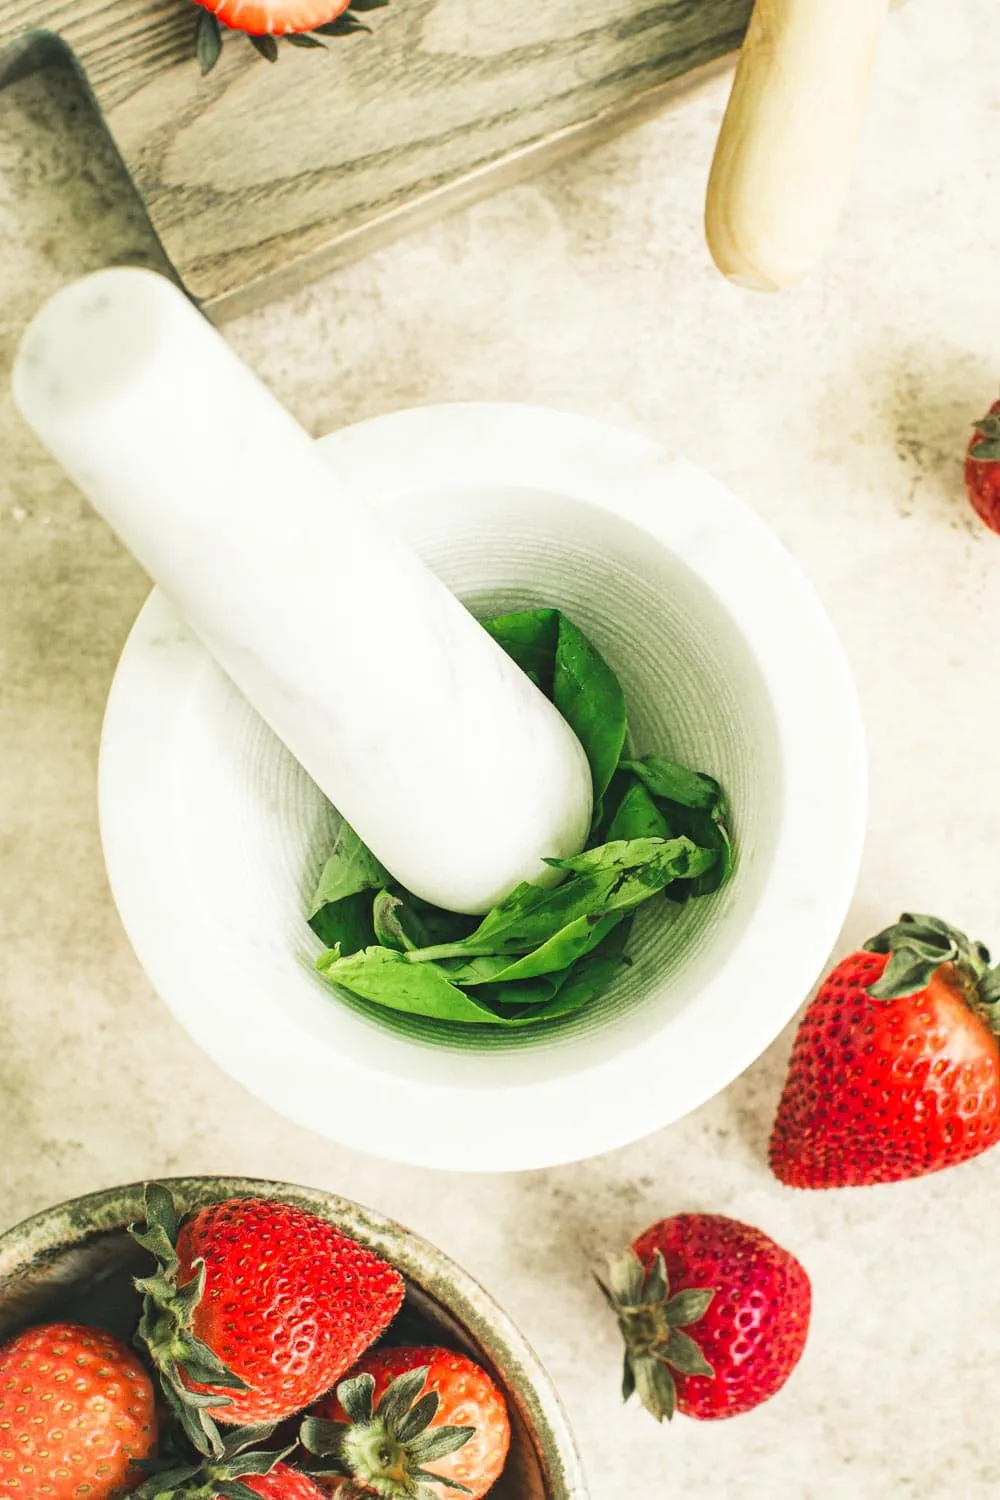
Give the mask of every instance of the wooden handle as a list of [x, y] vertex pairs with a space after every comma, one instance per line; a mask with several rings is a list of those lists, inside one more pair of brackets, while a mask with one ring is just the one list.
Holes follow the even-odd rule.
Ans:
[[735, 283], [763, 290], [779, 290], [806, 275], [822, 256], [837, 227], [849, 186], [879, 39], [889, 0], [757, 0], [738, 67], [715, 155], [707, 194], [706, 231], [709, 247], [719, 269]]

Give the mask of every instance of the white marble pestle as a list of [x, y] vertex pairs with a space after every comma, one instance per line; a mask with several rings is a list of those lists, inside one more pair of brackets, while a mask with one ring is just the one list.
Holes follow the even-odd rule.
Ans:
[[38, 314], [23, 337], [13, 375], [15, 401], [40, 438], [184, 616], [239, 688], [393, 875], [421, 897], [447, 909], [482, 912], [520, 881], [552, 875], [542, 858], [576, 853], [585, 841], [591, 813], [591, 776], [580, 744], [561, 716], [414, 553], [376, 516], [337, 489], [312, 440], [170, 281], [146, 270], [117, 268], [98, 272], [61, 290]]

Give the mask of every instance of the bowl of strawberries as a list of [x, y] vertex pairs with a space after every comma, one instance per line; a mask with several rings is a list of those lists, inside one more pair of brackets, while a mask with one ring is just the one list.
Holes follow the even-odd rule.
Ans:
[[110, 1189], [49, 1209], [0, 1236], [0, 1493], [48, 1500], [182, 1497], [198, 1500], [366, 1500], [437, 1500], [460, 1495], [497, 1500], [587, 1500], [577, 1454], [557, 1396], [525, 1340], [488, 1295], [441, 1253], [405, 1229], [331, 1193], [241, 1178], [196, 1177]]

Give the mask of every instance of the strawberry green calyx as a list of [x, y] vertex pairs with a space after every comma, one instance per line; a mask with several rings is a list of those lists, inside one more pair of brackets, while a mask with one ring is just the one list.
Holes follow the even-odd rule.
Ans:
[[[372, 29], [353, 13], [375, 10], [389, 4], [391, 0], [352, 0], [351, 6], [332, 19], [305, 32], [271, 33], [242, 33], [262, 58], [271, 63], [277, 62], [279, 54], [279, 40], [299, 48], [325, 48], [325, 37], [343, 37], [361, 32], [370, 33]], [[224, 24], [213, 11], [205, 9], [199, 14], [195, 30], [195, 55], [203, 76], [211, 72], [220, 58], [224, 36], [237, 29]]]
[[271, 1473], [295, 1448], [294, 1443], [282, 1451], [270, 1451], [259, 1446], [268, 1441], [274, 1430], [272, 1425], [244, 1428], [221, 1439], [219, 1454], [189, 1464], [172, 1457], [147, 1461], [141, 1466], [148, 1477], [133, 1493], [133, 1500], [204, 1500], [259, 1500], [259, 1494], [241, 1481], [244, 1477]]
[[645, 1408], [659, 1421], [672, 1419], [676, 1405], [676, 1386], [673, 1374], [712, 1376], [714, 1372], [695, 1340], [680, 1330], [701, 1320], [715, 1296], [715, 1289], [686, 1289], [671, 1297], [665, 1261], [661, 1251], [657, 1251], [647, 1268], [632, 1249], [620, 1256], [610, 1258], [608, 1282], [595, 1278], [616, 1317], [626, 1346], [622, 1392], [625, 1402], [637, 1391]]
[[309, 1465], [311, 1474], [341, 1475], [349, 1479], [346, 1496], [380, 1496], [387, 1500], [436, 1500], [431, 1484], [468, 1494], [466, 1487], [425, 1467], [429, 1464], [459, 1450], [475, 1435], [475, 1427], [431, 1426], [441, 1400], [436, 1390], [422, 1394], [430, 1372], [426, 1366], [405, 1372], [392, 1382], [375, 1407], [374, 1402], [375, 1381], [369, 1373], [341, 1382], [336, 1389], [337, 1398], [350, 1420], [346, 1424], [307, 1416], [300, 1430], [301, 1445], [319, 1461]]
[[970, 457], [981, 462], [993, 462], [1000, 461], [1000, 414], [992, 412], [973, 424], [975, 431], [980, 435], [978, 441], [974, 442], [969, 451]]
[[196, 1262], [194, 1277], [178, 1286], [179, 1263], [175, 1248], [179, 1224], [177, 1209], [169, 1190], [155, 1182], [145, 1186], [145, 1227], [130, 1226], [129, 1232], [135, 1241], [154, 1256], [158, 1268], [152, 1276], [134, 1279], [136, 1288], [144, 1295], [138, 1334], [160, 1376], [164, 1394], [186, 1437], [201, 1455], [221, 1458], [227, 1448], [209, 1411], [229, 1404], [229, 1398], [217, 1391], [200, 1393], [188, 1389], [186, 1379], [224, 1389], [247, 1390], [246, 1386], [192, 1330], [192, 1316], [204, 1293], [206, 1273], [204, 1262]]
[[904, 913], [897, 923], [865, 942], [864, 950], [889, 955], [889, 962], [879, 980], [867, 991], [875, 999], [898, 999], [918, 993], [926, 987], [942, 965], [951, 965], [969, 1005], [995, 1033], [1000, 1034], [1000, 965], [992, 969], [990, 952], [981, 942], [973, 942], [964, 933], [935, 917]]

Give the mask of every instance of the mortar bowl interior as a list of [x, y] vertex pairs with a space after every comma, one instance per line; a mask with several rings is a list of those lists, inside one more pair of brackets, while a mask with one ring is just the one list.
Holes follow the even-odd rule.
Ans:
[[[320, 949], [303, 916], [336, 832], [337, 814], [156, 591], [146, 606], [125, 649], [109, 703], [101, 762], [101, 821], [112, 887], [128, 933], [155, 986], [198, 1042], [229, 1072], [285, 1114], [336, 1140], [398, 1160], [463, 1170], [506, 1170], [549, 1165], [605, 1151], [670, 1123], [724, 1087], [772, 1041], [802, 1002], [835, 941], [853, 890], [865, 826], [865, 763], [858, 705], [840, 646], [818, 600], [780, 544], [739, 500], [708, 475], [643, 438], [591, 421], [530, 407], [454, 406], [401, 412], [334, 434], [321, 445], [343, 492], [382, 511], [476, 615], [545, 604], [559, 606], [593, 639], [623, 683], [635, 753], [662, 753], [718, 778], [730, 798], [737, 857], [733, 877], [718, 894], [679, 907], [657, 900], [640, 913], [629, 945], [630, 964], [606, 994], [570, 1020], [524, 1030], [451, 1026], [377, 1009], [331, 990], [313, 969]], [[392, 662], [372, 664], [391, 693]]]

